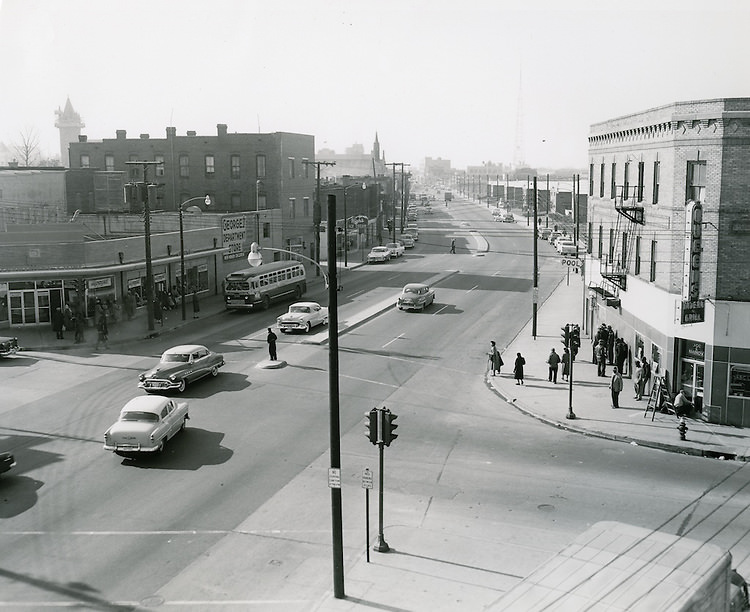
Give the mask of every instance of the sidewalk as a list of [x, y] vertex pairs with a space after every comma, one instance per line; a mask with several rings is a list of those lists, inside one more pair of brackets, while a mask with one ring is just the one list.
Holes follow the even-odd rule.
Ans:
[[[632, 379], [624, 377], [619, 409], [612, 409], [609, 384], [613, 366], [608, 365], [606, 378], [597, 377], [596, 366], [591, 361], [591, 337], [582, 335], [578, 359], [574, 362], [572, 406], [576, 419], [567, 419], [569, 404], [569, 383], [561, 380], [562, 364], [559, 369], [557, 384], [548, 382], [547, 358], [552, 348], [562, 355], [561, 328], [568, 322], [575, 322], [582, 311], [581, 277], [571, 274], [569, 286], [564, 278], [544, 304], [540, 305], [537, 315], [537, 339], [533, 340], [531, 320], [502, 352], [504, 365], [500, 376], [487, 376], [488, 383], [499, 395], [525, 413], [554, 426], [588, 435], [680, 453], [709, 457], [750, 461], [750, 429], [708, 423], [698, 418], [687, 418], [688, 431], [685, 442], [680, 440], [675, 416], [657, 412], [652, 421], [652, 411], [645, 415], [648, 395], [640, 401], [634, 399]], [[517, 386], [512, 374], [513, 362], [519, 351], [526, 360], [524, 386]]]
[[223, 295], [215, 295], [200, 299], [199, 319], [193, 319], [193, 312], [191, 303], [186, 304], [186, 317], [184, 322], [180, 306], [173, 310], [165, 311], [162, 324], [156, 321], [152, 332], [148, 330], [146, 308], [141, 308], [131, 320], [124, 316], [117, 322], [109, 321], [109, 350], [101, 346], [99, 351], [95, 349], [98, 335], [96, 327], [86, 327], [84, 334], [84, 342], [75, 344], [75, 332], [65, 330], [63, 339], [57, 339], [54, 331], [47, 325], [25, 328], [14, 328], [0, 331], [0, 335], [17, 337], [20, 351], [63, 351], [78, 350], [105, 352], [129, 342], [138, 341], [157, 336], [189, 324], [198, 323], [203, 319], [224, 311]]

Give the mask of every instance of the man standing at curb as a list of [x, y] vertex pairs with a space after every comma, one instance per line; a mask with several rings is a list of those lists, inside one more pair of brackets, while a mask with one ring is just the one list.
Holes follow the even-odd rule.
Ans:
[[620, 408], [619, 407], [619, 395], [622, 390], [623, 386], [623, 381], [621, 376], [617, 367], [616, 366], [613, 368], [613, 372], [610, 383], [611, 396], [612, 400], [612, 407], [616, 409]]
[[549, 382], [553, 382], [555, 385], [557, 381], [558, 368], [560, 361], [560, 356], [556, 353], [555, 348], [552, 348], [549, 356], [547, 360], [549, 367], [548, 378]]
[[277, 361], [277, 352], [276, 345], [277, 337], [271, 328], [267, 328], [268, 333], [267, 336], [267, 340], [269, 353], [269, 357], [271, 361]]
[[602, 338], [599, 342], [595, 348], [595, 357], [597, 365], [597, 375], [602, 377], [606, 376], [607, 350], [605, 342]]

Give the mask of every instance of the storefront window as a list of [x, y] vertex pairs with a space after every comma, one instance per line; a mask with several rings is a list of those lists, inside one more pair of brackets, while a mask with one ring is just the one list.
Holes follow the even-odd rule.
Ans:
[[662, 371], [661, 365], [662, 357], [662, 352], [660, 348], [656, 344], [652, 344], [651, 353], [651, 358], [652, 374], [657, 375], [664, 375]]
[[750, 397], [750, 365], [730, 365], [729, 374], [729, 385], [728, 396], [746, 398]]

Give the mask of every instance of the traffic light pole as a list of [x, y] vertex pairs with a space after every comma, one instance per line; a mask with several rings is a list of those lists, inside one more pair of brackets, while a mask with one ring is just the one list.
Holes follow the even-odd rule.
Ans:
[[568, 395], [569, 403], [568, 412], [565, 418], [572, 420], [577, 417], [573, 411], [573, 377], [574, 351], [576, 350], [573, 344], [573, 324], [570, 327], [570, 333], [568, 336], [568, 350], [569, 372], [569, 391]]
[[[384, 489], [384, 445], [381, 434], [381, 440], [378, 444], [379, 452], [379, 502], [378, 525], [378, 541], [374, 548], [378, 552], [387, 552], [391, 549], [384, 538], [384, 513], [383, 509], [384, 503], [383, 495]], [[384, 410], [378, 410], [379, 419], [378, 417], [379, 428], [384, 427]]]

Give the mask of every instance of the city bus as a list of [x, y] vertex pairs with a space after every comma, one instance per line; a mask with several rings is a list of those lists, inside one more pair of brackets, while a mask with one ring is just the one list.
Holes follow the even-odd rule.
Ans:
[[274, 300], [286, 298], [299, 299], [306, 291], [306, 273], [303, 263], [292, 260], [274, 262], [233, 272], [227, 275], [224, 282], [224, 300], [226, 309], [246, 310], [259, 307], [266, 310]]

